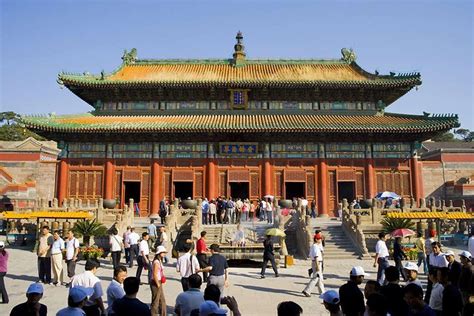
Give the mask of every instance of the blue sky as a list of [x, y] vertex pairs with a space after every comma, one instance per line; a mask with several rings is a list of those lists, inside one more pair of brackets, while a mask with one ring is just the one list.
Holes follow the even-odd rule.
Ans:
[[388, 112], [420, 114], [424, 111], [435, 113], [458, 113], [463, 127], [474, 130], [473, 73], [473, 1], [438, 1], [212, 1], [87, 1], [47, 0], [37, 1], [1, 0], [0, 110], [12, 110], [23, 114], [55, 112], [59, 114], [86, 112], [92, 110], [90, 106], [56, 83], [57, 75], [61, 70], [98, 73], [102, 70], [109, 72], [120, 66], [123, 49], [138, 48], [138, 58], [229, 58], [232, 54], [236, 31], [242, 30], [248, 58], [339, 58], [341, 47], [354, 48], [359, 66], [371, 72], [378, 70], [382, 75], [390, 72], [421, 72], [423, 83], [418, 91], [413, 90], [389, 107]]

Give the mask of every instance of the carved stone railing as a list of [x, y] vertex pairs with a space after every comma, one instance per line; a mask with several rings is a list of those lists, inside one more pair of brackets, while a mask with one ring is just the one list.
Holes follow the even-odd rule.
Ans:
[[355, 211], [350, 207], [349, 207], [346, 199], [344, 199], [342, 205], [343, 203], [342, 218], [342, 227], [347, 237], [349, 237], [361, 257], [370, 257], [370, 255], [366, 245], [365, 235], [362, 229], [362, 219], [363, 215], [360, 215], [365, 211], [368, 213], [364, 215], [372, 220], [374, 218], [374, 214], [376, 214], [373, 209], [367, 209], [365, 210], [359, 209]]

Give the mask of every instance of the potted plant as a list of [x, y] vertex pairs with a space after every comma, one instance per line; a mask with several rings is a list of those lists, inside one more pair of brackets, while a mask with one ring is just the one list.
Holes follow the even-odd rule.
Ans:
[[91, 246], [85, 246], [80, 248], [80, 252], [82, 256], [85, 260], [92, 259], [93, 259], [97, 260], [103, 256], [104, 252], [105, 251], [101, 248], [100, 248], [95, 245]]
[[76, 222], [72, 230], [75, 233], [81, 237], [83, 237], [83, 241], [86, 246], [90, 246], [90, 237], [92, 236], [96, 237], [103, 236], [107, 236], [107, 227], [100, 223], [95, 219], [91, 220], [87, 220], [81, 221]]
[[381, 223], [383, 227], [382, 231], [387, 234], [391, 234], [394, 230], [402, 228], [414, 229], [415, 225], [410, 219], [396, 218], [384, 218], [381, 222]]

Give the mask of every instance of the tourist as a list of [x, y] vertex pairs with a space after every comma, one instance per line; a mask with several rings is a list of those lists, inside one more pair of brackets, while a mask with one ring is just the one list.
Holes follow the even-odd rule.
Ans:
[[202, 283], [202, 277], [198, 274], [191, 274], [188, 279], [189, 289], [181, 293], [177, 296], [174, 310], [176, 315], [185, 316], [190, 316], [193, 310], [199, 310], [200, 305], [204, 302], [204, 298], [203, 294], [200, 290]]
[[114, 229], [110, 235], [109, 238], [109, 242], [113, 267], [114, 269], [120, 265], [120, 262], [123, 245], [123, 241], [122, 237], [118, 235], [118, 230]]
[[429, 269], [429, 257], [432, 252], [432, 245], [436, 240], [435, 241], [436, 234], [436, 230], [430, 230], [429, 233], [429, 238], [425, 240], [425, 246], [426, 256], [428, 267]]
[[442, 284], [438, 282], [437, 271], [438, 270], [434, 268], [430, 268], [429, 271], [429, 280], [430, 280], [432, 284], [432, 288], [430, 293], [429, 296], [428, 295], [428, 291], [427, 293], [428, 299], [429, 298], [429, 306], [435, 311], [437, 315], [440, 315], [442, 311], [442, 296], [444, 288]]
[[449, 276], [449, 283], [455, 286], [458, 287], [459, 283], [459, 280], [461, 272], [461, 267], [462, 269], [461, 263], [455, 260], [455, 256], [454, 252], [449, 250], [443, 254], [448, 262]]
[[237, 228], [232, 241], [231, 240], [231, 245], [233, 245], [239, 247], [244, 247], [245, 245], [245, 233], [243, 229], [239, 223], [237, 226]]
[[6, 288], [6, 286], [4, 281], [5, 275], [6, 277], [8, 262], [9, 254], [5, 249], [5, 245], [4, 241], [0, 241], [0, 290], [2, 298], [2, 303], [4, 304], [8, 304], [9, 302], [8, 294]]
[[408, 284], [404, 289], [404, 300], [408, 306], [408, 311], [407, 316], [434, 316], [436, 315], [429, 305], [424, 302], [423, 297], [423, 289], [415, 284]]
[[437, 268], [437, 274], [438, 282], [443, 286], [442, 299], [442, 314], [447, 316], [448, 315], [454, 315], [456, 316], [461, 315], [463, 307], [463, 302], [461, 293], [456, 285], [452, 284], [449, 279], [449, 268]]
[[137, 269], [136, 274], [136, 278], [141, 279], [141, 275], [144, 268], [145, 271], [151, 271], [151, 266], [149, 256], [150, 251], [149, 248], [148, 244], [149, 236], [147, 232], [143, 232], [142, 235], [142, 239], [139, 244], [139, 255], [137, 261], [138, 268]]
[[249, 221], [250, 202], [248, 199], [245, 199], [243, 203], [242, 210], [242, 217], [244, 221]]
[[[208, 265], [207, 254], [211, 251], [207, 248], [206, 241], [206, 236], [207, 232], [203, 230], [200, 234], [201, 237], [198, 240], [196, 244], [196, 250], [197, 254], [196, 256], [198, 260], [200, 268], [202, 269], [207, 267]], [[208, 273], [208, 272], [203, 272], [203, 281], [207, 283]]]
[[[471, 227], [470, 239], [469, 237], [468, 242], [468, 249], [467, 251], [472, 254], [474, 254], [474, 227]], [[474, 264], [474, 258], [471, 258], [471, 263]]]
[[340, 307], [340, 301], [339, 294], [338, 292], [333, 290], [329, 290], [320, 295], [320, 297], [323, 301], [324, 306], [326, 310], [331, 314], [328, 315], [333, 316], [341, 316], [343, 315]]
[[212, 284], [216, 285], [219, 289], [222, 297], [224, 296], [224, 287], [228, 287], [228, 264], [226, 258], [220, 254], [220, 249], [218, 244], [212, 244], [210, 248], [212, 254], [209, 260], [209, 266], [200, 270], [203, 271], [209, 272], [208, 284]]
[[279, 277], [278, 271], [274, 256], [274, 249], [273, 245], [272, 236], [270, 235], [266, 235], [266, 237], [263, 243], [264, 246], [263, 263], [261, 270], [261, 278], [265, 278], [265, 272], [268, 261], [270, 261], [271, 264], [276, 277]]
[[224, 200], [222, 197], [218, 197], [217, 201], [216, 202], [217, 213], [216, 214], [218, 224], [222, 224], [223, 222], [223, 218], [225, 215], [226, 206], [224, 204]]
[[412, 262], [406, 262], [404, 266], [405, 274], [407, 278], [406, 284], [415, 284], [421, 287], [423, 286], [418, 278], [418, 265]]
[[386, 240], [386, 233], [382, 232], [378, 234], [379, 239], [376, 244], [375, 251], [376, 252], [375, 256], [374, 265], [373, 264], [374, 268], [378, 265], [377, 276], [377, 280], [381, 286], [384, 284], [385, 276], [385, 269], [390, 265], [388, 261], [389, 254], [388, 249], [385, 242]]
[[402, 259], [407, 260], [408, 258], [404, 252], [401, 245], [401, 237], [396, 237], [395, 240], [393, 247], [394, 252], [393, 253], [393, 257], [395, 264], [395, 266], [398, 270], [404, 281], [408, 281], [404, 271], [402, 263]]
[[309, 217], [310, 213], [308, 206], [309, 202], [308, 201], [305, 197], [301, 197], [301, 210], [302, 214], [307, 215], [308, 215]]
[[259, 215], [260, 221], [264, 221], [266, 218], [266, 212], [267, 204], [265, 199], [261, 199], [259, 203]]
[[53, 236], [54, 241], [51, 247], [52, 268], [53, 274], [53, 283], [55, 286], [64, 284], [63, 273], [63, 251], [65, 247], [64, 241], [59, 235], [59, 231], [55, 230]]
[[239, 310], [237, 302], [234, 297], [228, 296], [222, 297], [222, 294], [217, 286], [213, 284], [208, 284], [204, 292], [204, 303], [202, 303], [199, 309], [199, 316], [208, 315], [227, 315], [227, 310], [219, 308], [219, 305], [222, 304], [226, 305], [230, 310], [234, 316], [240, 316], [241, 314]]
[[[434, 269], [439, 268], [448, 267], [448, 262], [442, 252], [440, 243], [435, 241], [431, 245], [431, 252], [428, 258], [429, 269]], [[430, 278], [428, 278], [428, 282], [426, 292], [425, 298], [425, 302], [429, 303], [433, 284]]]
[[354, 266], [350, 272], [350, 280], [339, 288], [339, 292], [340, 302], [343, 314], [349, 316], [362, 316], [365, 310], [364, 297], [361, 291], [358, 286], [363, 282], [365, 276], [370, 276], [366, 274], [363, 268], [359, 266]]
[[325, 292], [323, 281], [323, 273], [320, 264], [322, 256], [322, 252], [321, 252], [319, 244], [322, 242], [321, 238], [315, 237], [313, 239], [313, 244], [310, 249], [309, 254], [310, 259], [312, 260], [311, 264], [312, 274], [310, 282], [306, 286], [302, 292], [306, 297], [310, 297], [313, 290], [315, 286], [318, 286], [319, 293], [321, 294]]
[[235, 203], [235, 223], [240, 224], [242, 215], [243, 208], [244, 204], [240, 198], [237, 198], [237, 200]]
[[211, 200], [209, 204], [209, 224], [212, 225], [212, 224], [216, 225], [216, 220], [217, 208], [215, 200]]
[[150, 316], [150, 310], [147, 304], [143, 303], [138, 299], [136, 297], [139, 290], [140, 280], [135, 277], [128, 277], [124, 280], [123, 285], [125, 294], [122, 298], [115, 300], [112, 306], [112, 310], [115, 316]]
[[88, 259], [85, 265], [85, 272], [75, 275], [72, 281], [71, 286], [73, 288], [76, 286], [80, 286], [88, 288], [93, 288], [93, 294], [89, 298], [83, 307], [83, 309], [87, 316], [94, 316], [98, 315], [105, 314], [105, 310], [102, 298], [103, 292], [100, 279], [96, 275], [97, 271], [101, 264], [96, 260]]
[[372, 280], [368, 280], [364, 288], [364, 297], [367, 299], [371, 294], [376, 293], [380, 293], [381, 287], [381, 285], [376, 281]]
[[[167, 233], [166, 232], [166, 228], [163, 226], [161, 226], [159, 230], [160, 232], [160, 243], [158, 243], [166, 249], [169, 249], [169, 238]], [[163, 258], [165, 264], [169, 262], [167, 255]]]
[[462, 265], [459, 283], [459, 288], [463, 297], [463, 301], [464, 305], [468, 305], [470, 295], [474, 295], [474, 287], [473, 283], [474, 267], [471, 262], [471, 253], [467, 251], [460, 252], [460, 260]]
[[74, 234], [72, 230], [68, 230], [67, 234], [67, 238], [65, 242], [66, 248], [66, 260], [67, 274], [69, 278], [69, 285], [72, 280], [75, 274], [75, 270], [77, 258], [80, 248], [79, 239], [75, 238]]
[[369, 316], [378, 316], [395, 315], [393, 314], [388, 314], [389, 309], [388, 308], [388, 301], [390, 300], [381, 294], [377, 293], [372, 293], [367, 299], [367, 305], [366, 314]]
[[343, 221], [342, 220], [343, 212], [343, 207], [342, 203], [338, 203], [337, 215], [338, 215], [339, 220]]
[[114, 311], [112, 309], [113, 304], [116, 300], [120, 299], [125, 296], [125, 292], [123, 288], [123, 283], [127, 276], [127, 267], [120, 265], [114, 268], [114, 276], [106, 291], [107, 297], [107, 305], [108, 303], [107, 311], [107, 315], [114, 315]]
[[235, 211], [235, 204], [231, 197], [229, 197], [226, 204], [227, 210], [226, 214], [227, 219], [227, 223], [231, 224], [235, 223], [234, 219]]
[[43, 226], [41, 232], [39, 239], [37, 250], [38, 262], [39, 282], [50, 284], [51, 282], [51, 248], [54, 241], [52, 234], [50, 234], [48, 226]]
[[27, 301], [16, 306], [10, 311], [10, 316], [47, 316], [47, 306], [43, 304], [39, 303], [43, 295], [43, 288], [42, 284], [36, 283], [32, 283], [34, 284], [30, 284], [26, 292]]
[[311, 216], [312, 218], [316, 218], [317, 216], [317, 210], [316, 199], [313, 199], [311, 202]]
[[415, 247], [417, 251], [417, 257], [418, 261], [417, 264], [418, 268], [422, 263], [423, 265], [423, 269], [425, 276], [428, 272], [428, 267], [426, 257], [426, 249], [425, 240], [422, 233], [418, 231], [417, 236], [418, 238], [415, 243]]
[[296, 303], [292, 301], [286, 301], [278, 304], [277, 309], [277, 315], [280, 316], [298, 316], [302, 314], [303, 310], [301, 306]]
[[153, 250], [157, 241], [157, 236], [158, 236], [157, 232], [157, 228], [154, 222], [156, 220], [152, 219], [151, 218], [150, 223], [147, 227], [147, 231], [149, 238], [147, 242], [148, 242], [148, 246], [150, 250]]
[[385, 269], [386, 285], [382, 286], [380, 292], [387, 300], [387, 304], [388, 312], [393, 316], [402, 316], [406, 315], [408, 308], [406, 304], [403, 299], [403, 288], [399, 285], [400, 273], [398, 268], [394, 266], [390, 266]]
[[267, 223], [269, 224], [273, 224], [273, 207], [271, 201], [271, 199], [269, 198], [266, 203], [266, 211]]
[[150, 307], [152, 315], [158, 315], [158, 314], [163, 316], [167, 315], [166, 306], [165, 296], [163, 287], [166, 281], [163, 269], [163, 262], [167, 252], [166, 248], [161, 245], [157, 247], [156, 254], [152, 264], [152, 271], [150, 284], [152, 295], [152, 301]]
[[192, 244], [186, 243], [184, 246], [185, 253], [178, 258], [176, 268], [177, 272], [180, 273], [183, 292], [187, 291], [189, 289], [188, 278], [199, 271], [200, 266], [197, 258], [192, 253], [193, 248]]
[[127, 242], [130, 246], [130, 254], [129, 267], [132, 268], [133, 266], [133, 262], [135, 258], [138, 260], [139, 250], [138, 242], [139, 242], [140, 237], [135, 231], [134, 227], [130, 227], [130, 234], [128, 234], [127, 238]]
[[124, 232], [122, 237], [124, 246], [124, 253], [127, 266], [128, 265], [130, 264], [130, 249], [129, 238], [128, 238], [131, 232], [131, 226], [127, 226], [127, 230]]
[[167, 202], [164, 197], [160, 202], [159, 209], [159, 214], [162, 226], [166, 224], [166, 217], [168, 214], [168, 207]]
[[202, 202], [201, 205], [202, 221], [202, 225], [207, 225], [208, 223], [209, 204], [209, 203], [206, 197]]
[[86, 315], [83, 309], [82, 309], [86, 302], [89, 296], [93, 294], [93, 289], [77, 286], [70, 289], [68, 297], [68, 307], [59, 310], [56, 316], [82, 316]]

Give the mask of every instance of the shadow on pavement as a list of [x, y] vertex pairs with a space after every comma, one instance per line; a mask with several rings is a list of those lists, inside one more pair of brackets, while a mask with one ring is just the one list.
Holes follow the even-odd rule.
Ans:
[[16, 280], [22, 280], [26, 281], [35, 282], [39, 280], [38, 276], [24, 275], [16, 275], [9, 273], [7, 273], [6, 277]]
[[285, 289], [274, 289], [266, 287], [262, 287], [250, 285], [234, 284], [234, 286], [237, 286], [256, 291], [268, 292], [277, 293], [282, 293], [290, 295], [299, 297], [303, 296], [301, 292], [284, 290]]

